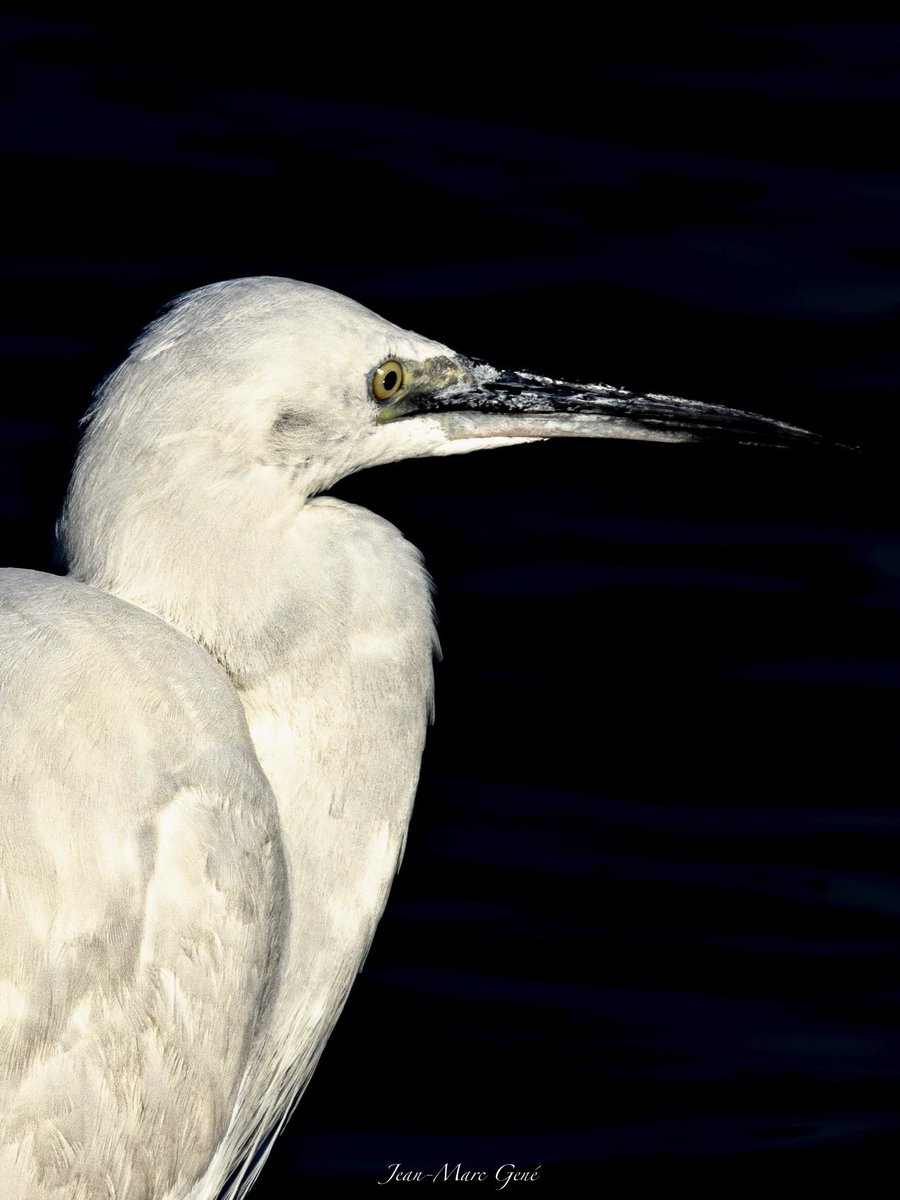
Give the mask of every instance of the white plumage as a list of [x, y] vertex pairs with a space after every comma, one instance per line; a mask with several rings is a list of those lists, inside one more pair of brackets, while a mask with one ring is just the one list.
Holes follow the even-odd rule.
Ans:
[[76, 465], [60, 529], [70, 577], [0, 571], [0, 1195], [11, 1200], [206, 1200], [243, 1195], [306, 1082], [368, 948], [401, 856], [431, 702], [434, 636], [429, 581], [417, 551], [380, 517], [317, 493], [361, 467], [414, 456], [457, 453], [562, 433], [686, 440], [693, 421], [794, 441], [798, 432], [707, 406], [492, 371], [323, 289], [277, 278], [215, 284], [184, 297], [147, 330], [99, 391]]

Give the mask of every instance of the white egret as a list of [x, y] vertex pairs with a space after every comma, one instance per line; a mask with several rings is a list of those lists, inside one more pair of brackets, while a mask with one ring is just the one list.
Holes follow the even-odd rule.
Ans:
[[101, 386], [80, 448], [60, 527], [68, 578], [10, 569], [0, 576], [0, 848], [0, 1194], [7, 1199], [209, 1200], [245, 1194], [308, 1079], [369, 945], [402, 853], [431, 701], [434, 634], [429, 581], [417, 550], [379, 516], [319, 493], [359, 468], [416, 456], [447, 455], [561, 434], [683, 440], [721, 431], [740, 441], [790, 443], [808, 436], [778, 423], [711, 406], [494, 370], [408, 331], [325, 289], [284, 279], [260, 278], [219, 283], [183, 296], [141, 335], [124, 363]]

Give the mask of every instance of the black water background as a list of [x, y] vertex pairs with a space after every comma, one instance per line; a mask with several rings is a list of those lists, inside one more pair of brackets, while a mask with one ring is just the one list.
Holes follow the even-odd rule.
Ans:
[[309, 279], [349, 293], [394, 320], [495, 362], [751, 407], [865, 446], [861, 456], [566, 442], [371, 471], [338, 490], [386, 515], [423, 549], [436, 580], [445, 664], [407, 856], [374, 948], [319, 1070], [255, 1195], [374, 1188], [394, 1161], [413, 1169], [541, 1164], [541, 1183], [516, 1185], [520, 1194], [675, 1184], [718, 1192], [745, 1180], [831, 1182], [845, 1169], [859, 1185], [893, 1162], [900, 1125], [900, 822], [894, 785], [900, 668], [900, 548], [896, 494], [900, 192], [897, 168], [900, 32], [896, 25], [624, 20], [606, 28], [598, 51], [572, 58], [534, 37], [499, 58], [480, 51], [475, 30], [452, 28], [438, 41], [384, 37], [355, 54], [305, 46], [278, 29], [200, 30], [33, 15], [4, 15], [5, 284], [1, 499], [6, 563], [53, 569], [53, 525], [89, 391], [157, 307], [176, 292], [218, 278], [267, 272]]

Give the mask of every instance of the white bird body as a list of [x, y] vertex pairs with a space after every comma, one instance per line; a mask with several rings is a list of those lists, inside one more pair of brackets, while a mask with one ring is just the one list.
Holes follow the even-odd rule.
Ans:
[[[2, 896], [4, 928], [32, 926], [26, 946], [3, 939], [19, 960], [3, 972], [5, 979], [51, 977], [33, 993], [41, 1008], [52, 1000], [56, 1027], [40, 1035], [53, 1055], [29, 1060], [1, 1096], [3, 1119], [16, 1134], [16, 1154], [0, 1170], [5, 1195], [132, 1196], [211, 1198], [284, 1119], [308, 1078], [370, 943], [401, 854], [416, 786], [432, 687], [433, 629], [429, 583], [417, 553], [387, 522], [351, 505], [322, 498], [305, 505], [295, 527], [306, 560], [347, 581], [310, 614], [298, 600], [278, 662], [253, 672], [247, 662], [237, 687], [206, 651], [154, 616], [92, 587], [30, 572], [0, 572], [13, 687], [4, 689], [4, 728], [19, 729], [23, 745], [5, 745], [3, 789], [8, 798], [26, 778], [25, 808], [4, 808], [4, 842], [18, 851]], [[51, 1143], [46, 1160], [34, 1154], [31, 1190], [20, 1191], [10, 1164], [41, 1137]], [[121, 1026], [134, 1018], [148, 1023], [145, 1039], [135, 1053]], [[17, 1043], [3, 1057], [37, 1051], [19, 1020]], [[43, 732], [16, 719], [19, 712], [44, 712], [50, 727]], [[229, 848], [228, 884], [207, 864]], [[60, 1098], [48, 1140], [47, 1088]], [[131, 1013], [112, 1013], [116, 991], [124, 988]], [[214, 1157], [187, 1192], [177, 1186], [208, 1159]], [[163, 1076], [141, 1086], [155, 1058]], [[107, 795], [131, 801], [111, 813]], [[85, 732], [82, 713], [92, 715], [97, 728]], [[330, 630], [329, 641], [311, 636], [318, 627]]]
[[434, 633], [429, 580], [417, 551], [382, 518], [319, 493], [355, 469], [409, 457], [460, 453], [568, 432], [684, 440], [688, 421], [740, 416], [663, 397], [638, 398], [598, 385], [578, 389], [529, 375], [500, 375], [326, 290], [288, 280], [251, 279], [210, 286], [183, 298], [148, 329], [100, 390], [77, 461], [60, 530], [71, 577], [0, 572], [0, 1196], [13, 1200], [232, 1200], [248, 1190], [313, 1068], [370, 944], [403, 849], [431, 704]]

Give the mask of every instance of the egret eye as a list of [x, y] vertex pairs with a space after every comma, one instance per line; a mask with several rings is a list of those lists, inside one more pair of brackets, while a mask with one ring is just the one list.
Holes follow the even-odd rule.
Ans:
[[375, 399], [380, 402], [385, 402], [395, 395], [404, 384], [404, 367], [398, 360], [387, 360], [375, 369], [371, 383], [371, 390]]

